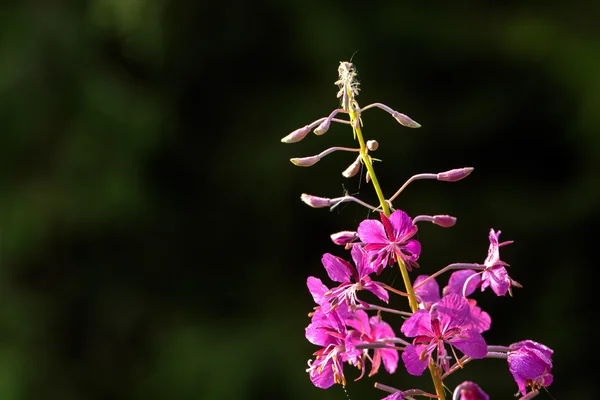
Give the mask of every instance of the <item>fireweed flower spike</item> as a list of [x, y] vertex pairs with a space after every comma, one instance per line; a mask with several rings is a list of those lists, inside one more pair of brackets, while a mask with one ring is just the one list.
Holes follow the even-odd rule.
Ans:
[[[301, 194], [301, 201], [312, 207], [333, 209], [343, 202], [355, 202], [369, 209], [369, 217], [349, 230], [330, 234], [331, 241], [351, 254], [342, 258], [326, 252], [321, 258], [328, 276], [339, 285], [330, 289], [319, 278], [312, 276], [307, 279], [306, 285], [316, 304], [309, 314], [311, 321], [305, 329], [306, 339], [320, 347], [309, 362], [307, 371], [313, 384], [321, 389], [337, 384], [346, 385], [343, 366], [359, 368], [361, 379], [366, 373], [367, 363], [371, 363], [369, 376], [376, 374], [382, 365], [389, 374], [396, 374], [400, 357], [403, 365], [411, 375], [420, 375], [428, 368], [435, 395], [419, 388], [402, 390], [376, 382], [374, 387], [387, 392], [384, 400], [413, 400], [424, 397], [446, 400], [450, 392], [445, 381], [452, 374], [478, 358], [505, 359], [524, 400], [530, 400], [552, 383], [552, 350], [529, 339], [507, 346], [488, 346], [481, 335], [491, 327], [491, 318], [470, 295], [489, 288], [497, 295], [511, 294], [511, 287], [522, 287], [508, 275], [505, 262], [500, 259], [499, 248], [512, 242], [499, 242], [500, 231], [490, 230], [488, 255], [483, 263], [452, 263], [427, 275], [411, 276], [421, 253], [421, 243], [415, 239], [418, 222], [430, 222], [444, 228], [455, 226], [456, 217], [448, 215], [419, 215], [412, 219], [402, 210], [393, 208], [393, 202], [412, 181], [427, 179], [442, 182], [457, 182], [469, 176], [474, 171], [472, 167], [457, 168], [437, 173], [423, 173], [412, 176], [390, 197], [385, 196], [374, 167], [376, 159], [368, 153], [377, 150], [380, 143], [363, 135], [363, 116], [369, 108], [378, 108], [387, 112], [403, 126], [411, 128], [421, 127], [413, 119], [381, 103], [374, 103], [361, 108], [356, 99], [360, 91], [357, 72], [352, 62], [340, 62], [337, 79], [339, 106], [324, 117], [294, 131], [280, 140], [284, 143], [294, 143], [302, 140], [312, 131], [318, 136], [329, 131], [332, 121], [348, 125], [356, 142], [355, 148], [332, 147], [316, 155], [290, 159], [294, 164], [305, 167], [313, 165], [333, 151], [345, 150], [357, 153], [352, 163], [341, 172], [344, 178], [364, 179], [374, 191], [379, 203], [376, 208], [353, 196], [330, 198]], [[468, 380], [454, 389], [452, 400], [486, 400], [490, 398], [474, 383]], [[372, 274], [380, 275], [383, 269], [396, 263], [402, 280], [393, 274], [394, 283], [402, 282], [400, 288], [370, 279]], [[393, 306], [389, 293], [407, 298], [409, 309]], [[453, 271], [442, 291], [435, 279], [449, 271]], [[390, 321], [383, 322], [382, 315], [389, 316]], [[385, 307], [377, 303], [387, 303], [391, 305]], [[401, 322], [390, 322], [393, 317]]]
[[361, 222], [357, 231], [359, 237], [362, 242], [366, 244], [365, 247], [371, 258], [376, 273], [379, 275], [385, 267], [391, 265], [399, 259], [404, 261], [409, 271], [414, 267], [418, 267], [417, 261], [421, 250], [421, 244], [416, 240], [411, 238], [417, 233], [417, 228], [413, 223], [412, 219], [402, 210], [395, 210], [388, 219], [383, 213], [380, 214], [381, 222], [372, 219], [368, 219]]

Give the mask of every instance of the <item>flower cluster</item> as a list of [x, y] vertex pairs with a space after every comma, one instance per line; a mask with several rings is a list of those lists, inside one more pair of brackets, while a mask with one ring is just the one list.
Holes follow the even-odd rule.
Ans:
[[[326, 284], [313, 275], [307, 279], [307, 286], [316, 304], [305, 332], [306, 338], [318, 348], [308, 362], [307, 372], [314, 386], [325, 389], [337, 384], [346, 385], [344, 366], [358, 368], [361, 379], [369, 369], [368, 377], [377, 374], [382, 366], [388, 374], [394, 374], [400, 362], [409, 374], [419, 376], [429, 369], [435, 393], [416, 388], [402, 390], [377, 382], [374, 386], [388, 393], [384, 400], [412, 399], [416, 396], [445, 399], [447, 395], [444, 379], [473, 360], [487, 358], [504, 359], [523, 399], [535, 398], [540, 389], [552, 383], [552, 349], [529, 339], [507, 346], [489, 345], [483, 335], [491, 327], [491, 318], [471, 296], [478, 290], [482, 292], [488, 289], [497, 296], [512, 295], [512, 289], [523, 287], [508, 275], [507, 264], [500, 258], [500, 248], [513, 242], [499, 242], [500, 231], [490, 230], [488, 254], [482, 263], [453, 263], [442, 268], [433, 274], [411, 277], [419, 267], [418, 260], [423, 248], [415, 237], [419, 223], [429, 222], [447, 229], [455, 224], [457, 218], [447, 215], [420, 215], [412, 218], [405, 212], [393, 206], [394, 199], [413, 181], [423, 179], [453, 182], [465, 179], [474, 168], [460, 168], [438, 173], [423, 173], [411, 177], [389, 198], [385, 197], [376, 176], [370, 152], [377, 150], [379, 144], [374, 140], [364, 141], [362, 115], [367, 109], [378, 108], [387, 112], [402, 125], [411, 128], [421, 127], [417, 122], [381, 103], [360, 107], [356, 99], [360, 89], [355, 68], [350, 62], [341, 62], [338, 69], [339, 107], [328, 115], [294, 131], [281, 140], [285, 143], [293, 143], [304, 139], [312, 131], [317, 135], [325, 134], [333, 122], [350, 125], [358, 148], [332, 147], [316, 155], [290, 159], [294, 165], [306, 167], [314, 165], [324, 157], [337, 150], [358, 154], [341, 174], [347, 178], [355, 176], [365, 169], [365, 181], [371, 182], [381, 204], [373, 206], [353, 196], [330, 198], [301, 194], [301, 200], [311, 207], [332, 209], [343, 202], [355, 202], [371, 210], [376, 217], [364, 220], [354, 229], [331, 234], [332, 242], [350, 253], [346, 258], [327, 253], [322, 256], [322, 264], [332, 284]], [[453, 390], [452, 399], [490, 399], [475, 382], [465, 381]], [[400, 269], [404, 287], [401, 291], [379, 280], [384, 269], [393, 267]], [[386, 307], [391, 294], [407, 297], [409, 310], [403, 311]], [[446, 285], [441, 289], [436, 279], [451, 270]], [[401, 316], [401, 323], [387, 322], [382, 315]]]

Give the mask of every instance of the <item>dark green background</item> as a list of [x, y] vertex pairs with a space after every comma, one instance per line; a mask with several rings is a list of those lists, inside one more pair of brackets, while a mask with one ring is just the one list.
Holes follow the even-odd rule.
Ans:
[[[482, 262], [487, 253], [489, 228], [502, 229], [501, 239], [516, 241], [501, 252], [512, 277], [524, 285], [512, 298], [483, 293], [475, 297], [492, 316], [492, 328], [485, 336], [489, 344], [507, 344], [529, 338], [553, 347], [555, 383], [539, 399], [592, 399], [594, 384], [588, 364], [597, 358], [590, 325], [595, 319], [594, 274], [599, 216], [600, 46], [597, 5], [592, 2], [447, 2], [199, 1], [134, 0], [46, 1], [27, 0], [0, 10], [0, 400], [37, 399], [377, 399], [385, 395], [371, 387], [376, 380], [403, 389], [422, 387], [431, 391], [429, 379], [381, 373], [374, 378], [324, 391], [312, 386], [304, 369], [315, 347], [305, 341], [304, 332], [313, 303], [304, 283], [311, 274], [330, 284], [320, 262], [323, 252], [348, 255], [329, 241], [330, 232], [355, 228], [368, 213], [353, 203], [332, 211], [310, 209], [298, 200], [302, 191], [331, 198], [349, 191], [375, 204], [371, 187], [340, 175], [354, 156], [336, 152], [311, 168], [295, 168], [287, 159], [317, 153], [332, 145], [352, 146], [349, 128], [335, 124], [325, 136], [311, 135], [296, 145], [281, 144], [279, 139], [337, 107], [335, 80], [338, 63], [353, 56], [362, 84], [359, 103], [383, 102], [422, 123], [421, 130], [404, 129], [385, 113], [375, 110], [364, 113], [364, 134], [379, 141], [377, 170], [385, 193], [391, 195], [410, 175], [467, 166], [476, 168], [467, 180], [453, 184], [422, 181], [412, 184], [394, 204], [410, 214], [450, 214], [459, 218], [452, 230], [422, 224], [418, 237], [423, 246], [420, 272], [429, 274], [450, 262]], [[511, 399], [517, 388], [503, 361], [486, 360], [472, 363], [448, 380], [450, 387], [465, 379], [474, 379], [495, 399]], [[387, 270], [381, 278], [400, 287], [399, 274]], [[389, 319], [397, 331], [402, 321]], [[349, 382], [357, 375], [347, 368]]]

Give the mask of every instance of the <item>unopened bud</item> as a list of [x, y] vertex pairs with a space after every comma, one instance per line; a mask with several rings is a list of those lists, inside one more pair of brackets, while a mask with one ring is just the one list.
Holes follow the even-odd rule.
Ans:
[[377, 141], [375, 140], [368, 140], [366, 144], [367, 148], [371, 151], [373, 151], [377, 150], [379, 145]]
[[313, 156], [298, 158], [291, 158], [290, 160], [293, 164], [297, 166], [308, 167], [313, 165], [320, 161], [321, 157], [318, 155], [314, 156]]
[[281, 139], [281, 142], [286, 143], [293, 143], [301, 141], [310, 131], [310, 127], [311, 126], [307, 125], [305, 127], [301, 128], [298, 129], [289, 134], [285, 137]]
[[472, 172], [474, 168], [470, 167], [464, 167], [466, 168], [454, 169], [437, 174], [437, 180], [442, 181], [451, 182], [455, 182], [465, 178]]
[[366, 183], [370, 183], [371, 178], [370, 175], [369, 171], [367, 171], [365, 175], [365, 179]]
[[345, 178], [349, 178], [354, 176], [359, 172], [361, 164], [360, 161], [361, 157], [359, 155], [354, 162], [348, 166], [348, 168], [342, 172], [342, 174]]
[[327, 119], [321, 123], [318, 127], [314, 129], [314, 133], [317, 135], [321, 135], [327, 132], [330, 126], [331, 120], [329, 119]]
[[451, 227], [455, 225], [457, 219], [454, 217], [447, 215], [434, 215], [433, 218], [432, 223], [442, 227]]
[[401, 125], [411, 128], [419, 128], [422, 126], [421, 125], [404, 114], [394, 111], [392, 115]]
[[301, 196], [301, 200], [308, 205], [314, 208], [320, 208], [329, 207], [331, 204], [331, 199], [314, 196], [307, 194], [303, 193]]
[[331, 238], [333, 242], [334, 243], [338, 245], [345, 245], [352, 242], [359, 238], [356, 231], [341, 231], [330, 235]]

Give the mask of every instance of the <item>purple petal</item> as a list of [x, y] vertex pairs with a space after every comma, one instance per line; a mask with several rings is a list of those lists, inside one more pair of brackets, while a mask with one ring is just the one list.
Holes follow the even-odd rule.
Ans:
[[405, 212], [401, 210], [396, 210], [390, 215], [389, 220], [393, 227], [394, 231], [394, 237], [390, 237], [390, 239], [398, 242], [402, 242], [411, 237], [417, 232], [417, 227], [413, 223], [412, 219]]
[[332, 367], [333, 361], [332, 359], [328, 359], [320, 373], [318, 372], [319, 368], [314, 368], [310, 370], [310, 378], [313, 384], [317, 387], [324, 389], [331, 387], [335, 384], [334, 376]]
[[367, 276], [374, 271], [371, 265], [369, 260], [369, 256], [366, 250], [359, 244], [354, 244], [351, 250], [351, 254], [355, 264], [359, 279], [363, 277]]
[[327, 253], [322, 256], [322, 262], [331, 280], [338, 282], [349, 282], [351, 277], [354, 273], [354, 270], [350, 263], [344, 260], [339, 257]]
[[457, 336], [449, 340], [452, 345], [457, 348], [466, 355], [472, 358], [479, 359], [484, 358], [487, 354], [487, 345], [481, 334], [476, 331], [472, 329], [468, 329], [461, 332], [460, 336]]
[[444, 332], [455, 327], [462, 327], [468, 320], [471, 314], [470, 306], [466, 298], [456, 294], [452, 293], [442, 298], [437, 304], [436, 309], [437, 313]]
[[371, 292], [377, 296], [378, 298], [387, 303], [389, 299], [389, 295], [386, 289], [384, 289], [384, 288], [380, 282], [377, 282], [369, 280], [365, 282], [363, 282], [363, 289], [367, 290]]
[[418, 259], [421, 252], [421, 246], [419, 241], [413, 239], [409, 240], [408, 240], [407, 244], [403, 247], [403, 251], [412, 254], [411, 258], [410, 259], [415, 261]]
[[348, 316], [345, 320], [346, 324], [350, 327], [355, 329], [361, 335], [366, 334], [367, 336], [371, 336], [371, 327], [369, 323], [369, 319], [368, 315], [365, 311], [361, 310], [357, 310]]
[[[435, 279], [431, 279], [423, 285], [414, 290], [415, 292], [420, 298], [427, 308], [432, 304], [438, 302], [440, 299], [440, 294], [439, 286]], [[427, 275], [420, 275], [414, 282], [414, 287], [416, 287], [429, 276]]]
[[[481, 276], [476, 271], [470, 270], [458, 270], [451, 274], [449, 279], [448, 284], [444, 289], [444, 295], [451, 293], [455, 293], [464, 296], [468, 296], [472, 294], [479, 285], [481, 281]], [[464, 283], [469, 279], [465, 293], [463, 293]]]
[[507, 292], [510, 285], [507, 272], [505, 268], [500, 265], [490, 268], [486, 269], [482, 274], [482, 291], [486, 289], [489, 286], [496, 295], [500, 296], [504, 296]]
[[327, 301], [324, 295], [329, 290], [322, 282], [319, 278], [314, 277], [310, 276], [307, 280], [307, 286], [316, 304], [323, 305]]
[[401, 332], [408, 337], [414, 337], [423, 335], [433, 337], [434, 335], [432, 331], [431, 322], [431, 316], [429, 312], [425, 310], [419, 310], [406, 320], [405, 320], [401, 328]]
[[475, 305], [477, 303], [473, 300], [470, 300], [471, 308], [471, 315], [468, 321], [464, 326], [465, 329], [473, 329], [480, 333], [484, 332], [490, 329], [491, 323], [491, 318], [487, 312], [481, 310], [481, 308]]
[[404, 400], [404, 396], [403, 396], [402, 392], [396, 392], [394, 393], [389, 395], [382, 399], [380, 400]]
[[358, 228], [357, 233], [362, 243], [370, 244], [373, 243], [380, 244], [388, 242], [388, 240], [385, 232], [382, 223], [376, 220], [372, 219], [366, 219], [360, 223]]
[[412, 375], [417, 376], [421, 376], [425, 369], [426, 369], [429, 362], [430, 356], [425, 357], [424, 360], [420, 360], [420, 355], [428, 346], [420, 345], [421, 346], [407, 345], [402, 354], [402, 359], [408, 372]]
[[397, 349], [384, 349], [382, 348], [374, 350], [380, 354], [384, 367], [388, 373], [392, 374], [396, 371], [399, 360], [399, 355]]

